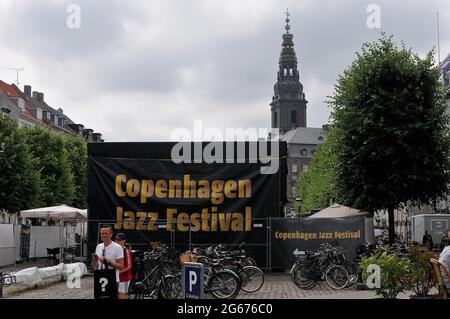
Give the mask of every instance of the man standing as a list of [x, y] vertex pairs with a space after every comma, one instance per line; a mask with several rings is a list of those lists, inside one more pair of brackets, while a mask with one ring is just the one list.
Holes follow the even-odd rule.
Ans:
[[425, 234], [423, 235], [422, 244], [426, 246], [431, 250], [433, 247], [433, 241], [432, 236], [427, 232], [429, 231], [425, 231]]
[[[441, 262], [447, 269], [450, 273], [450, 245], [448, 242], [446, 248], [445, 246], [439, 257], [439, 262]], [[446, 275], [444, 278], [445, 286], [448, 288], [446, 289], [450, 289], [450, 283]], [[449, 232], [447, 232], [447, 237], [449, 234]]]
[[112, 241], [113, 231], [111, 226], [105, 225], [100, 228], [100, 232], [102, 243], [98, 244], [96, 248], [95, 255], [93, 256], [91, 264], [94, 269], [115, 269], [116, 275], [116, 280], [118, 284], [120, 280], [119, 277], [119, 273], [123, 266], [123, 262], [124, 256], [122, 247], [118, 244]]
[[132, 280], [132, 254], [130, 248], [126, 244], [126, 235], [123, 233], [118, 233], [115, 238], [117, 243], [122, 247], [124, 254], [124, 260], [123, 267], [120, 271], [119, 275], [120, 279], [118, 293], [118, 299], [126, 299], [126, 295], [127, 295], [131, 280]]
[[450, 230], [446, 230], [444, 233], [444, 234], [441, 240], [441, 250], [443, 250], [446, 246], [450, 244], [450, 240], [448, 236], [449, 236], [450, 232]]

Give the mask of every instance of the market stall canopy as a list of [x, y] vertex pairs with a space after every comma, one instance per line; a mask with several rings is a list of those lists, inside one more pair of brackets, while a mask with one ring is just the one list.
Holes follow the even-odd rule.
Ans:
[[61, 205], [59, 206], [47, 207], [25, 210], [20, 212], [20, 216], [24, 218], [37, 218], [55, 221], [66, 220], [83, 220], [87, 219], [87, 215], [86, 210], [76, 208], [65, 205]]
[[342, 218], [360, 216], [365, 216], [370, 214], [367, 212], [352, 208], [338, 204], [334, 204], [314, 214], [307, 218]]

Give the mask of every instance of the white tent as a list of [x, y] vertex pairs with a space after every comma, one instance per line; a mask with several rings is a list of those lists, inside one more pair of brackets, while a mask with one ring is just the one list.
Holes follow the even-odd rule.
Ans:
[[359, 216], [363, 216], [367, 217], [370, 213], [363, 211], [345, 206], [338, 204], [334, 204], [314, 214], [307, 218], [342, 218]]
[[61, 205], [59, 206], [47, 207], [25, 210], [20, 212], [20, 216], [24, 218], [36, 218], [49, 220], [56, 221], [84, 220], [88, 219], [87, 218], [86, 210], [76, 208], [65, 205]]
[[[38, 208], [34, 209], [24, 210], [19, 213], [22, 218], [29, 218], [42, 219], [60, 222], [60, 258], [63, 254], [63, 250], [66, 243], [63, 243], [63, 227], [64, 222], [82, 221], [80, 222], [87, 221], [87, 210], [80, 209], [73, 207], [68, 206], [63, 204], [64, 205], [57, 206]], [[67, 235], [67, 227], [66, 229], [66, 237]], [[83, 246], [82, 249], [83, 252]]]

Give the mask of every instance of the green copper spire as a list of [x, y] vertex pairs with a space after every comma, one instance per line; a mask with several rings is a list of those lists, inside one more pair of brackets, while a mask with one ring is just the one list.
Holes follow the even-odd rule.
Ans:
[[289, 21], [290, 23], [290, 18], [289, 20], [290, 14], [287, 8], [285, 13], [286, 15], [286, 20], [285, 18], [286, 24], [285, 28], [286, 32], [286, 33], [283, 34], [283, 41], [282, 46], [285, 48], [290, 48], [294, 46], [293, 39], [293, 35], [289, 32], [290, 28]]

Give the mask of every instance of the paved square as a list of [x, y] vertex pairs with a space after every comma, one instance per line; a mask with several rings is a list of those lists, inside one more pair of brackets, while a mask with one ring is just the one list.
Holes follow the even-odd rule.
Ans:
[[[338, 291], [330, 289], [324, 282], [319, 283], [313, 290], [302, 290], [293, 284], [290, 279], [288, 274], [277, 274], [269, 273], [265, 275], [265, 281], [263, 287], [257, 292], [249, 294], [242, 292], [238, 295], [237, 299], [312, 299], [321, 298], [328, 299], [332, 298], [343, 299], [368, 299], [375, 298], [375, 294], [370, 291], [358, 291], [354, 287]], [[68, 288], [66, 282], [61, 282], [58, 278], [46, 280], [35, 287], [31, 287], [13, 286], [4, 288], [4, 298], [9, 299], [93, 299], [93, 276], [84, 276], [80, 282], [81, 288]]]

